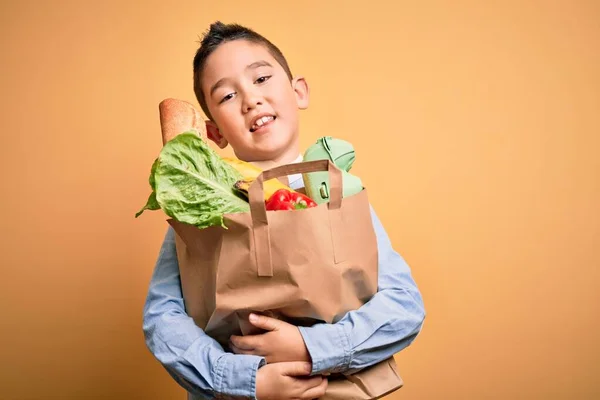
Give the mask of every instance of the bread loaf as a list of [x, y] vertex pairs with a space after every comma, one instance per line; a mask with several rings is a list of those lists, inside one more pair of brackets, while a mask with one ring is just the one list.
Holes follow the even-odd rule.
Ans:
[[170, 98], [168, 98], [160, 102], [159, 107], [161, 129], [163, 145], [177, 135], [193, 129], [197, 131], [201, 138], [206, 139], [206, 131], [205, 120], [197, 109], [190, 103], [186, 101]]

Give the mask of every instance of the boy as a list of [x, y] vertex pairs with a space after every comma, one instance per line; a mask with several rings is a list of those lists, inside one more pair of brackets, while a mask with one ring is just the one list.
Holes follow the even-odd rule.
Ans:
[[[378, 293], [360, 309], [349, 312], [336, 324], [318, 324], [311, 327], [298, 327], [265, 316], [251, 317], [250, 323], [266, 330], [265, 334], [243, 337], [231, 336], [230, 351], [225, 351], [216, 341], [205, 334], [186, 313], [183, 303], [173, 229], [168, 229], [156, 264], [144, 310], [144, 330], [147, 346], [177, 382], [189, 392], [189, 399], [211, 398], [290, 399], [313, 399], [324, 395], [328, 380], [322, 376], [332, 372], [353, 372], [386, 359], [409, 345], [420, 332], [425, 315], [422, 299], [406, 263], [393, 248], [380, 221], [371, 208], [379, 255]], [[284, 164], [301, 161], [299, 142], [299, 110], [308, 108], [309, 90], [305, 79], [293, 76], [283, 55], [271, 42], [250, 29], [238, 25], [218, 23], [212, 24], [194, 58], [194, 90], [200, 105], [209, 119], [206, 123], [208, 138], [222, 148], [230, 144], [237, 157], [265, 169]], [[301, 179], [290, 179], [290, 186], [296, 189], [302, 186]]]

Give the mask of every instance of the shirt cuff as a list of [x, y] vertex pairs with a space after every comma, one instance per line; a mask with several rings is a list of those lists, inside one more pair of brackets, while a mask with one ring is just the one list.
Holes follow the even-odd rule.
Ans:
[[251, 355], [238, 355], [230, 353], [226, 353], [218, 359], [215, 368], [216, 375], [215, 382], [216, 398], [239, 399], [256, 399], [256, 380], [257, 370], [265, 364], [266, 360], [262, 357]]
[[343, 372], [349, 368], [352, 354], [351, 344], [342, 324], [328, 324], [322, 323], [307, 327], [299, 327], [299, 329], [312, 360], [312, 374], [335, 373]]

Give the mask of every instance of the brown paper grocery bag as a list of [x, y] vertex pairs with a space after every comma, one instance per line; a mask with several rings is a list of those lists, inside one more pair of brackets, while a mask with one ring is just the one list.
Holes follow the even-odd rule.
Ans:
[[[296, 325], [309, 326], [317, 322], [334, 323], [343, 317], [345, 313], [358, 308], [377, 292], [378, 252], [366, 190], [342, 199], [342, 172], [327, 159], [281, 166], [262, 172], [249, 188], [250, 212], [224, 215], [227, 230], [218, 226], [202, 229], [170, 219], [169, 222], [176, 232], [176, 246], [186, 310], [198, 326], [226, 347], [230, 335], [256, 333], [247, 321], [249, 312], [261, 313], [285, 320]], [[263, 188], [264, 181], [292, 174], [318, 171], [329, 171], [331, 200], [314, 208], [289, 211], [266, 211]], [[395, 360], [391, 358], [352, 375], [332, 374], [327, 392], [323, 399], [375, 399], [401, 387], [403, 383], [397, 372]]]

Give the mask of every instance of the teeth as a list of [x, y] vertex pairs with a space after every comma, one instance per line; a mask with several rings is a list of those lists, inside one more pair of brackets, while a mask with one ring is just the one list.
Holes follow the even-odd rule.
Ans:
[[252, 128], [254, 130], [270, 121], [274, 119], [274, 117], [272, 116], [265, 116], [263, 117], [262, 117], [256, 121]]

